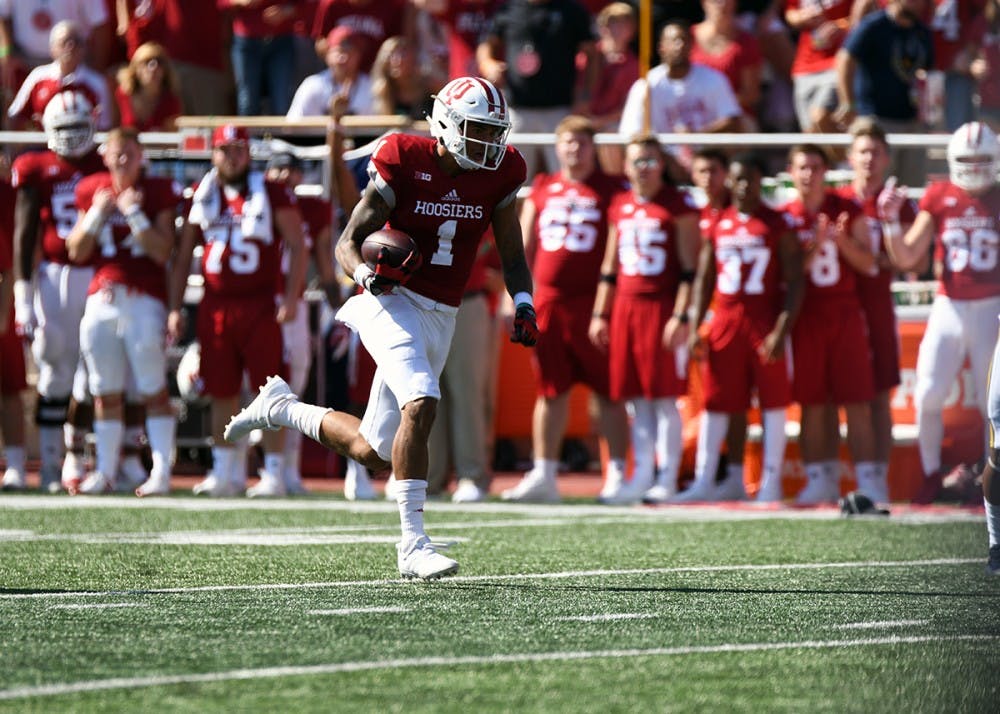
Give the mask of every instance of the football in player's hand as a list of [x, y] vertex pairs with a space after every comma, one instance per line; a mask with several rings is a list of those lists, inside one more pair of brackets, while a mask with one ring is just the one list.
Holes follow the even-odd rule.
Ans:
[[364, 240], [361, 250], [363, 259], [370, 268], [376, 269], [380, 252], [384, 249], [387, 267], [400, 268], [410, 255], [419, 256], [418, 246], [409, 235], [399, 230], [386, 228], [372, 233]]

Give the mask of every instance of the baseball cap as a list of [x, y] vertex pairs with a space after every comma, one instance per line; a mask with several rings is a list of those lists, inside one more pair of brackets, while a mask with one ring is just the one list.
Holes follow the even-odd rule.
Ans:
[[226, 124], [216, 127], [212, 136], [212, 148], [230, 144], [249, 144], [249, 135], [246, 128], [237, 126], [233, 124]]
[[278, 152], [273, 154], [269, 159], [266, 166], [266, 170], [275, 169], [302, 169], [302, 161], [296, 156], [289, 152]]
[[356, 46], [358, 46], [359, 34], [351, 27], [344, 25], [339, 25], [331, 29], [326, 38], [328, 47], [334, 47], [346, 41], [350, 41]]

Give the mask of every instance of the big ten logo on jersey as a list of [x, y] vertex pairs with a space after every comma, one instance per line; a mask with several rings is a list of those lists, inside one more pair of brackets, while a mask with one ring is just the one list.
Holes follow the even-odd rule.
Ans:
[[233, 274], [248, 275], [257, 272], [261, 265], [261, 244], [271, 244], [272, 236], [244, 235], [242, 228], [243, 217], [226, 212], [219, 215], [203, 233], [206, 246], [203, 261], [203, 268], [206, 273], [216, 275], [221, 274], [227, 266]]
[[[546, 199], [544, 207], [539, 215], [538, 227], [541, 249], [547, 252], [555, 252], [562, 249], [572, 252], [586, 253], [594, 250], [598, 240], [598, 226], [603, 216], [597, 205], [597, 198], [579, 195], [575, 189], [570, 189], [563, 195], [551, 195]], [[554, 192], [561, 190], [561, 185], [554, 183], [550, 190]]]
[[51, 212], [58, 236], [63, 240], [67, 239], [76, 222], [78, 213], [76, 208], [75, 189], [82, 175], [76, 174], [69, 180], [55, 183], [52, 188], [51, 201]]
[[659, 218], [647, 216], [644, 210], [638, 209], [632, 217], [623, 219], [618, 222], [618, 238], [619, 258], [622, 274], [629, 276], [653, 276], [662, 274], [666, 268], [668, 256], [666, 245], [669, 237]]
[[991, 271], [997, 266], [1000, 249], [1000, 239], [996, 230], [994, 216], [979, 216], [975, 209], [971, 207], [966, 210], [965, 215], [945, 218], [940, 240], [944, 246], [946, 267], [952, 272], [960, 272], [968, 268], [974, 271]]

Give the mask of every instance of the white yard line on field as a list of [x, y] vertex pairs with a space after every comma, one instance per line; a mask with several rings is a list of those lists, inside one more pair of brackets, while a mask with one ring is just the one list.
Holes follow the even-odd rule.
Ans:
[[75, 610], [90, 609], [126, 608], [139, 607], [145, 607], [146, 603], [135, 602], [133, 603], [90, 603], [84, 604], [80, 603], [68, 604], [55, 604], [50, 607], [53, 609]]
[[485, 656], [434, 657], [349, 662], [302, 666], [267, 667], [213, 672], [105, 679], [34, 686], [16, 687], [0, 691], [0, 700], [8, 700], [149, 687], [301, 676], [311, 676], [379, 670], [427, 667], [441, 667], [445, 668], [487, 666], [540, 662], [551, 662], [648, 657], [660, 657], [728, 653], [745, 653], [802, 649], [807, 650], [838, 649], [854, 647], [893, 646], [953, 641], [983, 641], [1000, 639], [995, 636], [971, 635], [949, 636], [894, 636], [866, 639], [790, 642], [734, 643], [716, 645], [637, 649], [500, 654]]
[[[449, 577], [441, 583], [465, 583], [571, 579], [580, 578], [693, 573], [748, 572], [875, 568], [953, 566], [983, 563], [981, 558], [941, 558], [936, 559], [905, 561], [857, 561], [822, 563], [748, 564], [704, 566], [686, 566], [638, 569], [610, 569], [531, 573], [459, 576]], [[110, 591], [82, 591], [19, 593], [0, 593], [0, 600], [94, 597], [158, 594], [182, 594], [202, 592], [259, 591], [363, 587], [398, 585], [403, 582], [395, 579], [375, 580], [219, 585]]]
[[915, 627], [929, 625], [929, 620], [897, 620], [895, 621], [880, 621], [849, 623], [833, 625], [829, 626], [829, 629], [845, 630], [852, 629], [886, 629], [896, 627]]
[[599, 622], [623, 620], [644, 619], [649, 619], [657, 617], [657, 614], [647, 613], [606, 613], [602, 614], [574, 616], [565, 616], [552, 618], [555, 620], [562, 621], [591, 622]]
[[310, 610], [306, 612], [307, 615], [324, 616], [347, 616], [359, 614], [407, 613], [411, 611], [411, 608], [399, 606], [387, 606], [383, 607], [367, 607], [336, 609], [324, 609]]

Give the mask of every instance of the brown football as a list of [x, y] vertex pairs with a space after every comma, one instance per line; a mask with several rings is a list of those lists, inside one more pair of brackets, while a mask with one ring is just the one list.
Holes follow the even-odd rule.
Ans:
[[385, 228], [372, 233], [364, 240], [361, 250], [362, 256], [367, 265], [374, 269], [380, 252], [384, 248], [388, 253], [388, 264], [392, 267], [399, 267], [411, 252], [419, 254], [418, 246], [409, 235], [399, 230]]

